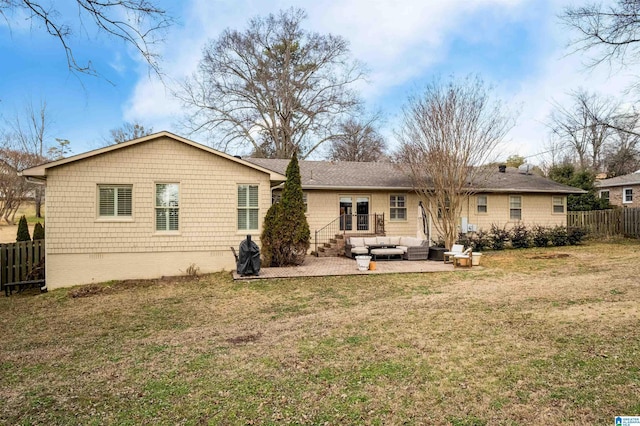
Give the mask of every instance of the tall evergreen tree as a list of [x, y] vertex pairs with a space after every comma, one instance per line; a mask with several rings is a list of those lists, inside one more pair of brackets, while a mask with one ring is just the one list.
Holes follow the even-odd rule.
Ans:
[[39, 222], [35, 224], [35, 225], [33, 233], [33, 239], [34, 241], [39, 240], [41, 240], [45, 239], [45, 232], [44, 228], [40, 222]]
[[310, 245], [310, 231], [304, 210], [304, 202], [299, 165], [296, 152], [294, 153], [286, 171], [286, 180], [282, 193], [281, 201], [270, 208], [265, 217], [264, 227], [261, 239], [263, 253], [265, 258], [265, 263], [274, 266], [282, 266], [299, 265], [303, 263], [307, 251]]
[[29, 231], [27, 221], [25, 216], [24, 215], [20, 218], [18, 226], [16, 242], [29, 241], [31, 241], [31, 237]]

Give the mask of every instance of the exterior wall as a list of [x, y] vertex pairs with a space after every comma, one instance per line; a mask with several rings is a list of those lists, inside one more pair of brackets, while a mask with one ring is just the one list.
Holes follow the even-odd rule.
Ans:
[[[544, 226], [554, 226], [559, 225], [566, 226], [566, 196], [562, 195], [564, 209], [563, 213], [553, 213], [553, 197], [561, 196], [557, 194], [521, 194], [515, 193], [511, 194], [491, 193], [481, 195], [487, 195], [487, 213], [478, 213], [477, 208], [477, 195], [471, 196], [462, 212], [462, 216], [468, 218], [468, 223], [476, 225], [478, 230], [489, 230], [492, 225], [511, 227], [517, 224], [523, 224], [527, 226], [541, 225]], [[522, 205], [521, 221], [510, 220], [510, 195], [521, 195]]]
[[[640, 187], [639, 183], [634, 185], [628, 185], [605, 188], [598, 189], [598, 196], [600, 196], [600, 192], [608, 190], [609, 192], [609, 202], [612, 206], [629, 207], [640, 207]], [[623, 191], [628, 188], [631, 188], [633, 191], [633, 201], [630, 203], [623, 203]]]
[[[307, 195], [307, 218], [310, 228], [313, 244], [314, 232], [321, 229], [336, 219], [340, 216], [340, 197], [345, 196], [357, 197], [362, 196], [369, 197], [370, 203], [369, 210], [370, 214], [385, 214], [385, 230], [387, 235], [395, 235], [416, 236], [418, 221], [418, 198], [416, 194], [403, 191], [351, 191], [317, 190], [303, 190]], [[398, 195], [405, 195], [407, 202], [407, 219], [398, 221], [390, 220], [390, 202], [389, 198], [391, 194]], [[337, 223], [336, 230], [340, 230]]]
[[[410, 236], [417, 236], [422, 237], [422, 222], [418, 206], [419, 197], [414, 193], [387, 191], [361, 192], [304, 190], [307, 195], [308, 209], [307, 218], [310, 226], [312, 243], [314, 238], [314, 231], [320, 229], [335, 219], [339, 216], [339, 202], [340, 196], [369, 196], [371, 201], [370, 213], [385, 213], [385, 230], [387, 235]], [[482, 195], [487, 195], [487, 213], [477, 213], [477, 195], [472, 196], [464, 206], [462, 211], [460, 225], [464, 216], [469, 224], [476, 225], [476, 230], [489, 230], [493, 224], [509, 228], [519, 223], [529, 226], [539, 225], [546, 226], [566, 225], [566, 195], [561, 195], [564, 208], [564, 213], [553, 213], [553, 197], [559, 194], [512, 194], [491, 193]], [[407, 198], [407, 221], [391, 221], [389, 199], [390, 194], [405, 194]], [[510, 220], [509, 195], [522, 195], [522, 219], [518, 221]], [[431, 226], [432, 240], [438, 240], [438, 232], [435, 226]]]
[[[50, 289], [86, 283], [128, 278], [151, 278], [166, 275], [182, 275], [193, 262], [204, 273], [234, 268], [235, 261], [229, 247], [238, 245], [248, 232], [258, 241], [263, 218], [271, 201], [269, 175], [168, 138], [160, 138], [50, 169], [47, 178], [47, 284]], [[98, 218], [98, 184], [132, 184], [132, 217], [125, 219], [110, 219]], [[179, 231], [155, 232], [155, 183], [179, 183]], [[237, 188], [238, 184], [257, 184], [259, 188], [259, 230], [250, 232], [237, 230]]]

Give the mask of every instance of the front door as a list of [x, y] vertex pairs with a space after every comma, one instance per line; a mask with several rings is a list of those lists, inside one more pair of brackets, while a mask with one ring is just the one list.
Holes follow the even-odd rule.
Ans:
[[[369, 197], [362, 197], [342, 196], [340, 199], [340, 230], [349, 231], [353, 230], [353, 223], [355, 217], [356, 230], [361, 231], [369, 231]], [[355, 199], [355, 215], [353, 210], [354, 204]]]

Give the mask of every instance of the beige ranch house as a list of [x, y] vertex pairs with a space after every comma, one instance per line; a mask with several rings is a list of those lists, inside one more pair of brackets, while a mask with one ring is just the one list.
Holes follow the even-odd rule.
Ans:
[[[47, 286], [51, 289], [89, 283], [123, 279], [141, 279], [185, 274], [190, 265], [196, 265], [202, 273], [234, 269], [235, 261], [229, 246], [237, 247], [248, 233], [258, 244], [264, 215], [281, 189], [288, 160], [240, 159], [167, 132], [159, 133], [23, 170], [22, 175], [47, 185], [46, 222], [46, 266]], [[408, 179], [397, 166], [386, 163], [334, 163], [323, 161], [301, 161], [300, 165], [312, 242], [317, 230], [321, 237], [330, 233], [402, 235], [436, 239]], [[496, 172], [485, 189], [470, 198], [460, 221], [461, 229], [473, 230], [518, 223], [548, 225], [566, 225], [566, 195], [580, 190], [555, 183], [539, 176], [521, 174], [515, 169], [507, 169], [504, 173]]]

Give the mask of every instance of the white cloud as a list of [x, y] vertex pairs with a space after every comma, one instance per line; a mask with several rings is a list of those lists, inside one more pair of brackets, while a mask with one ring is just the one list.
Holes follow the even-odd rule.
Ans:
[[[523, 52], [530, 64], [530, 69], [526, 76], [511, 75], [508, 82], [495, 81], [493, 75], [484, 75], [486, 79], [496, 85], [497, 93], [510, 107], [521, 111], [517, 125], [509, 135], [510, 142], [506, 148], [507, 154], [533, 155], [542, 151], [548, 133], [544, 123], [552, 107], [551, 100], [563, 102], [567, 91], [582, 86], [588, 89], [618, 96], [631, 80], [630, 76], [600, 68], [590, 73], [584, 73], [580, 55], [566, 56], [565, 44], [568, 38], [565, 28], [561, 27], [556, 16], [565, 4], [565, 0], [481, 0], [415, 1], [355, 0], [336, 2], [332, 0], [262, 2], [247, 0], [192, 0], [181, 18], [184, 25], [173, 29], [164, 48], [163, 70], [168, 74], [166, 80], [171, 87], [195, 70], [204, 44], [208, 39], [215, 38], [226, 28], [245, 29], [248, 19], [256, 15], [263, 16], [291, 6], [305, 8], [309, 16], [307, 27], [317, 32], [338, 34], [349, 40], [354, 58], [366, 63], [370, 70], [369, 83], [361, 85], [363, 95], [369, 104], [377, 107], [383, 99], [405, 97], [398, 90], [413, 81], [430, 77], [435, 67], [448, 61], [457, 53], [449, 51], [453, 39], [460, 39], [469, 42], [500, 42], [504, 36], [503, 29], [510, 24], [540, 26], [532, 36], [540, 38], [540, 45], [535, 52]], [[155, 130], [167, 129], [176, 131], [173, 125], [181, 114], [181, 108], [168, 89], [155, 77], [142, 72], [129, 101], [124, 107], [124, 120], [137, 120], [153, 126]], [[385, 134], [391, 135], [399, 111], [386, 111], [389, 115]], [[533, 162], [539, 162], [539, 158], [531, 157]]]

